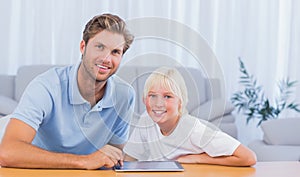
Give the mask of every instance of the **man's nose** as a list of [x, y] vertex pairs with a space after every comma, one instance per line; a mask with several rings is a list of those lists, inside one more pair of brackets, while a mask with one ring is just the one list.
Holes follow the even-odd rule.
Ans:
[[104, 57], [104, 60], [107, 61], [111, 61], [112, 58], [111, 53], [108, 52]]

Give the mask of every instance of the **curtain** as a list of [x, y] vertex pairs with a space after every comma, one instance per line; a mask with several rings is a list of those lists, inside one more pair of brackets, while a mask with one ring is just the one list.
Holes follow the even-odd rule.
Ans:
[[[0, 74], [16, 74], [17, 69], [22, 65], [41, 64], [72, 64], [80, 60], [79, 45], [82, 35], [82, 31], [86, 22], [95, 15], [108, 12], [119, 15], [126, 21], [131, 21], [135, 19], [152, 18], [168, 19], [202, 36], [214, 53], [224, 76], [225, 90], [225, 97], [230, 99], [231, 95], [240, 88], [238, 81], [240, 75], [238, 58], [241, 57], [250, 73], [254, 75], [263, 87], [267, 96], [271, 98], [277, 94], [277, 83], [279, 79], [288, 76], [292, 79], [300, 81], [300, 75], [298, 71], [300, 54], [300, 11], [296, 9], [300, 6], [300, 1], [296, 0], [187, 0], [150, 0], [112, 0], [108, 1], [102, 0], [50, 0], [46, 1], [36, 0], [14, 0], [6, 1], [2, 0], [0, 4], [0, 33], [1, 41], [0, 45], [1, 57]], [[143, 38], [135, 42], [132, 47], [134, 52], [129, 52], [124, 57], [126, 59], [149, 54], [154, 54], [174, 59], [183, 65], [194, 65], [194, 55], [182, 46], [171, 41], [155, 38]], [[189, 34], [181, 34], [178, 38], [187, 42], [192, 40], [194, 36]], [[293, 99], [300, 102], [300, 90], [298, 85]], [[241, 127], [246, 123], [237, 118], [237, 123]], [[292, 112], [285, 116], [298, 116]], [[160, 30], [158, 25], [152, 30]]]

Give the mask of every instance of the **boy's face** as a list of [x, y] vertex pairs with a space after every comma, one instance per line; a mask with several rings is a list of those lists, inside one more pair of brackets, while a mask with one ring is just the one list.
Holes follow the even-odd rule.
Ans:
[[144, 102], [146, 106], [147, 111], [152, 120], [160, 125], [166, 123], [170, 122], [170, 123], [175, 121], [176, 122], [180, 115], [179, 116], [180, 103], [180, 99], [175, 95], [173, 93], [166, 89], [161, 87], [160, 84], [158, 84], [152, 87], [151, 87], [145, 99], [144, 97]]
[[110, 32], [105, 29], [97, 34], [92, 38], [90, 38], [87, 44], [83, 41], [81, 41], [80, 46], [80, 50], [82, 54], [82, 63], [86, 71], [91, 78], [97, 81], [105, 81], [109, 77], [116, 72], [121, 60], [123, 54], [123, 50], [125, 42], [123, 35], [115, 33]]

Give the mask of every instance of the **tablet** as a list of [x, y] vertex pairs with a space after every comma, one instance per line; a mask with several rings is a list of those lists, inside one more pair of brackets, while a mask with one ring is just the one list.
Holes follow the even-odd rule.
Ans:
[[124, 161], [123, 164], [124, 162], [123, 166], [116, 166], [115, 165], [114, 170], [118, 172], [143, 171], [170, 171], [184, 171], [184, 169], [181, 164], [176, 161], [129, 161]]

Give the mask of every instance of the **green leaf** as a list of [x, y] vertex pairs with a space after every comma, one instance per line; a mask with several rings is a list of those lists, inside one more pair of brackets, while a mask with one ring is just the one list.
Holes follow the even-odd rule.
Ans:
[[293, 93], [292, 88], [296, 86], [297, 82], [298, 81], [292, 80], [288, 77], [280, 80], [277, 85], [279, 90], [279, 95], [275, 99], [275, 105], [272, 105], [268, 98], [264, 94], [263, 87], [259, 85], [257, 79], [253, 75], [248, 72], [244, 63], [239, 56], [239, 63], [241, 75], [239, 81], [242, 86], [244, 86], [243, 90], [235, 92], [231, 98], [231, 101], [236, 108], [238, 108], [238, 112], [242, 112], [247, 118], [247, 125], [251, 119], [257, 118], [259, 121], [257, 125], [258, 127], [264, 121], [271, 119], [276, 119], [281, 112], [285, 109], [290, 109], [300, 113], [299, 105], [295, 102], [287, 103], [287, 101]]

